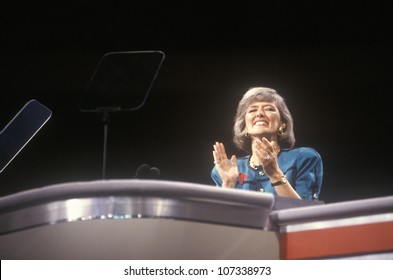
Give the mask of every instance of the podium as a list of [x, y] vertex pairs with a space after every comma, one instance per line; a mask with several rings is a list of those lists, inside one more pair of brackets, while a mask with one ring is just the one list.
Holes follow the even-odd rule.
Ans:
[[101, 180], [85, 182], [72, 182], [47, 186], [10, 195], [0, 198], [0, 259], [105, 259], [126, 260], [177, 259], [182, 260], [239, 259], [246, 260], [356, 258], [374, 258], [391, 259], [393, 255], [393, 197], [387, 197], [328, 204], [314, 201], [289, 199], [251, 191], [218, 188], [214, 186], [173, 181], [132, 179], [128, 180]]
[[310, 201], [280, 199], [270, 194], [219, 188], [212, 186], [181, 182], [136, 179], [134, 180], [103, 180], [87, 182], [76, 182], [53, 185], [26, 191], [0, 198], [0, 259], [279, 259], [279, 242], [274, 226], [270, 220], [270, 211], [292, 207], [302, 207], [316, 204]]

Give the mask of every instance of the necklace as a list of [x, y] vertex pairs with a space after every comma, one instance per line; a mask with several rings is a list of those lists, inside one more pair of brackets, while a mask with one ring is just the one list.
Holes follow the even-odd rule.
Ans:
[[258, 168], [258, 166], [256, 166], [251, 160], [251, 158], [250, 156], [249, 163], [250, 167], [254, 169], [255, 170], [259, 169]]
[[254, 171], [258, 171], [259, 170], [258, 174], [260, 175], [258, 176], [264, 176], [264, 172], [261, 165], [257, 166], [251, 161], [251, 156], [249, 160], [249, 165]]

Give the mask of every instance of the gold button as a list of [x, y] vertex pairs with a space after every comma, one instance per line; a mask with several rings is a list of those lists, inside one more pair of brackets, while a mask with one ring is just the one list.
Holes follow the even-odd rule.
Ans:
[[264, 174], [261, 170], [259, 173], [260, 176], [263, 176]]
[[260, 192], [264, 192], [264, 189], [262, 188], [261, 187]]

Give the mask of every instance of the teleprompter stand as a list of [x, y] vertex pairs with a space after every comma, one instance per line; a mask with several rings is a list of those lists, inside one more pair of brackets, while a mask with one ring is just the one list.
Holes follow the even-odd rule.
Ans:
[[103, 154], [102, 179], [106, 179], [106, 166], [107, 154], [108, 134], [110, 114], [112, 113], [128, 111], [134, 111], [141, 108], [145, 103], [156, 78], [165, 56], [162, 51], [127, 51], [125, 52], [113, 52], [107, 53], [100, 59], [96, 68], [88, 84], [79, 107], [80, 111], [85, 112], [98, 113], [102, 114], [102, 122], [104, 127]]

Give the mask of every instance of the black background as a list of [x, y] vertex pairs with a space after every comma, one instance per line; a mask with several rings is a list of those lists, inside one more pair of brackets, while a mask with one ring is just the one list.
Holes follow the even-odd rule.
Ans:
[[98, 61], [105, 53], [116, 51], [161, 50], [167, 55], [145, 106], [138, 111], [111, 115], [108, 142], [107, 179], [131, 178], [139, 165], [146, 163], [161, 169], [161, 179], [211, 184], [210, 171], [213, 165], [212, 148], [214, 141], [224, 141], [230, 154], [237, 153], [231, 142], [232, 122], [238, 100], [250, 86], [265, 86], [275, 88], [285, 99], [294, 118], [297, 146], [309, 146], [319, 150], [324, 162], [324, 181], [321, 200], [332, 202], [392, 195], [391, 163], [392, 123], [391, 97], [392, 93], [392, 48], [391, 10], [385, 2], [375, 1], [356, 3], [301, 1], [235, 1], [231, 2], [195, 1], [80, 1], [41, 2], [25, 5], [19, 2], [3, 8], [1, 20], [1, 96], [0, 127], [4, 127], [29, 99], [36, 99], [54, 111], [52, 118], [0, 175], [0, 193], [4, 195], [51, 184], [100, 179], [102, 172], [103, 128], [100, 115], [83, 113], [78, 110], [78, 104]]

